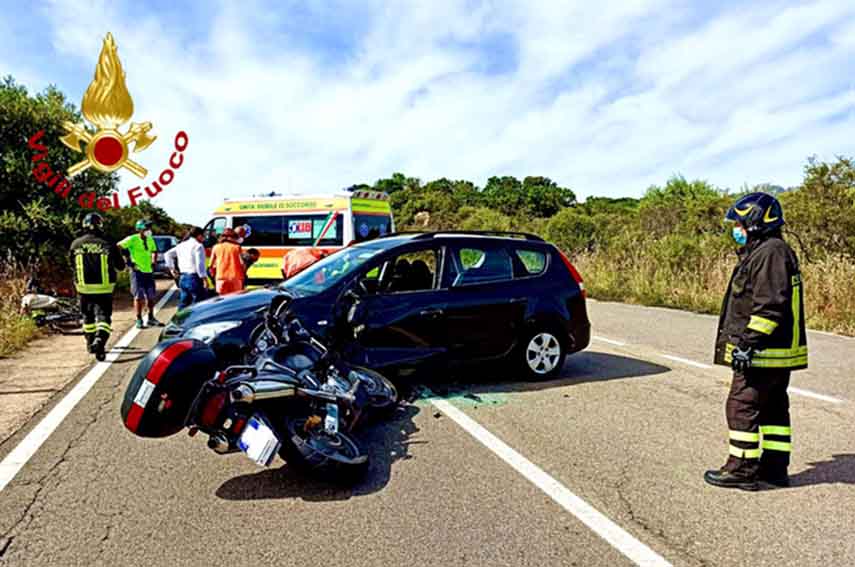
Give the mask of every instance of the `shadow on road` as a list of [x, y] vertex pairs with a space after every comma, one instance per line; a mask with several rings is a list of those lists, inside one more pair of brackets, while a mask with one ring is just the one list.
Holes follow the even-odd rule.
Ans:
[[829, 460], [807, 463], [811, 468], [790, 476], [791, 487], [795, 487], [822, 484], [855, 484], [855, 454], [836, 454]]
[[541, 390], [591, 382], [601, 382], [622, 379], [641, 378], [661, 374], [670, 371], [669, 367], [626, 356], [590, 351], [585, 351], [568, 357], [559, 377], [551, 380], [535, 382], [529, 381], [520, 381], [517, 374], [509, 374], [507, 370], [497, 369], [459, 371], [447, 378], [422, 376], [420, 381], [438, 395], [443, 396], [448, 389], [457, 390], [462, 386], [471, 392], [492, 393], [506, 393]]
[[227, 500], [257, 500], [297, 498], [307, 501], [324, 501], [343, 500], [380, 491], [387, 485], [391, 477], [391, 467], [396, 461], [410, 459], [409, 445], [427, 442], [411, 439], [419, 430], [412, 419], [421, 411], [417, 406], [408, 405], [398, 408], [396, 414], [387, 421], [370, 426], [355, 435], [363, 448], [369, 452], [370, 468], [364, 479], [354, 486], [344, 487], [313, 479], [289, 468], [287, 464], [277, 469], [267, 469], [257, 473], [233, 478], [223, 483], [216, 492], [217, 497]]
[[[411, 439], [419, 431], [412, 418], [420, 412], [419, 404], [400, 407], [393, 418], [362, 431], [357, 437], [369, 453], [371, 462], [369, 472], [361, 483], [352, 487], [337, 486], [310, 478], [285, 466], [233, 478], [223, 483], [216, 492], [218, 497], [227, 500], [254, 500], [296, 498], [308, 501], [346, 500], [352, 497], [379, 492], [389, 483], [393, 463], [410, 458], [409, 445], [427, 442]], [[419, 377], [419, 381], [395, 381], [403, 398], [413, 401], [425, 394], [424, 386], [430, 390], [430, 396], [470, 398], [477, 403], [481, 401], [479, 394], [531, 391], [583, 383], [654, 376], [669, 371], [668, 367], [625, 356], [595, 352], [582, 352], [568, 358], [559, 379], [541, 382], [518, 381], [518, 377], [497, 369], [461, 370]]]

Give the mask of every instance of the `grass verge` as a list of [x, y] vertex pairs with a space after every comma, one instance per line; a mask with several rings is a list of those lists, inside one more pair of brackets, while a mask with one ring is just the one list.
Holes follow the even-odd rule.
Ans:
[[[588, 294], [595, 299], [683, 309], [701, 313], [718, 314], [736, 258], [732, 255], [715, 255], [700, 257], [692, 267], [674, 267], [643, 254], [615, 256], [605, 253], [579, 255], [575, 257], [575, 264], [584, 277]], [[851, 336], [855, 336], [855, 264], [842, 257], [830, 257], [802, 266], [805, 289], [807, 324], [809, 328]]]
[[0, 358], [6, 357], [24, 346], [40, 333], [32, 319], [21, 315], [20, 310], [21, 299], [25, 292], [29, 272], [16, 262], [0, 261]]

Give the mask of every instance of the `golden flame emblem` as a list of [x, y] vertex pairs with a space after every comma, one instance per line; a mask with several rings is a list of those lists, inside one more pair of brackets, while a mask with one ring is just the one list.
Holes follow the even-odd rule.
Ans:
[[72, 150], [83, 152], [81, 141], [86, 143], [86, 159], [69, 168], [67, 176], [72, 177], [91, 167], [103, 172], [112, 172], [124, 167], [143, 179], [147, 173], [146, 169], [128, 157], [130, 144], [133, 143], [133, 152], [143, 151], [157, 139], [148, 133], [152, 127], [151, 122], [132, 123], [124, 135], [118, 129], [131, 118], [133, 113], [133, 101], [125, 83], [125, 74], [118, 56], [117, 47], [112, 34], [108, 33], [104, 40], [94, 77], [83, 97], [81, 107], [83, 116], [98, 128], [94, 134], [87, 130], [83, 124], [63, 123], [67, 135], [61, 137], [61, 141]]

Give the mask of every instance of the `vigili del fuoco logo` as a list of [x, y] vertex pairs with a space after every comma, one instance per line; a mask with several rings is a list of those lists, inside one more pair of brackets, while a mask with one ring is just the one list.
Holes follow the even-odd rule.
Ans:
[[[149, 170], [129, 156], [146, 150], [158, 137], [150, 134], [152, 122], [132, 122], [123, 134], [122, 128], [133, 116], [134, 104], [125, 82], [125, 74], [118, 56], [117, 47], [112, 34], [108, 33], [104, 40], [93, 80], [88, 87], [82, 99], [81, 108], [84, 118], [95, 127], [94, 132], [83, 124], [77, 124], [67, 121], [63, 124], [66, 134], [59, 139], [67, 147], [82, 154], [83, 159], [69, 168], [66, 177], [52, 168], [47, 161], [48, 148], [40, 142], [45, 133], [42, 129], [29, 139], [28, 147], [37, 152], [32, 159], [35, 164], [32, 173], [36, 180], [51, 189], [61, 198], [68, 198], [73, 192], [72, 178], [90, 168], [107, 173], [124, 168], [142, 179], [146, 179]], [[144, 193], [152, 199], [174, 180], [176, 171], [182, 166], [189, 139], [186, 132], [180, 130], [173, 139], [174, 149], [167, 167], [163, 169], [157, 178], [143, 188], [139, 186], [126, 190], [130, 206], [136, 206]], [[121, 207], [119, 193], [99, 197], [93, 192], [83, 192], [76, 198], [80, 207], [104, 210]]]

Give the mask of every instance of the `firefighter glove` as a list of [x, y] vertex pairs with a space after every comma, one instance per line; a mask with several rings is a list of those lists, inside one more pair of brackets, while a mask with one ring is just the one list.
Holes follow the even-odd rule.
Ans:
[[752, 365], [752, 358], [754, 353], [754, 349], [750, 347], [736, 347], [732, 353], [732, 369], [737, 372], [746, 372]]

